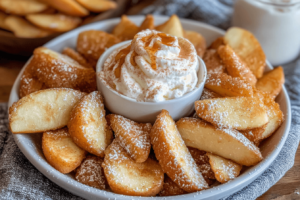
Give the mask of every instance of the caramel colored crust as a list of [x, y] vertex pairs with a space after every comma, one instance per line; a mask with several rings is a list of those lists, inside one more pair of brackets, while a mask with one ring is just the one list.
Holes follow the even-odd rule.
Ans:
[[204, 88], [203, 91], [202, 96], [201, 94], [200, 100], [211, 99], [218, 98], [222, 97], [222, 96], [206, 88]]
[[251, 166], [256, 164], [262, 160], [262, 156], [260, 152], [258, 147], [256, 146], [238, 131], [231, 129], [218, 129], [212, 125], [201, 120], [196, 118], [181, 118], [176, 124], [179, 131], [186, 145], [201, 150], [215, 154], [234, 161], [235, 162], [242, 165]]
[[42, 149], [46, 159], [50, 165], [51, 165], [56, 169], [62, 173], [68, 173], [72, 171], [77, 168], [85, 157], [86, 151], [81, 149], [77, 146], [73, 142], [68, 132], [68, 128], [65, 128], [54, 131], [43, 132], [42, 143]]
[[224, 64], [227, 70], [228, 74], [232, 76], [233, 77], [238, 77], [244, 80], [254, 86], [256, 86], [255, 85], [257, 81], [256, 77], [254, 75], [243, 60], [234, 52], [230, 46], [226, 45], [227, 46], [220, 46], [218, 50], [218, 53]]
[[106, 49], [122, 41], [119, 39], [111, 34], [102, 31], [96, 30], [87, 30], [89, 31], [84, 31], [79, 34], [77, 40], [77, 51], [86, 58], [89, 63], [95, 68], [97, 62], [99, 58], [103, 53]]
[[162, 112], [158, 115], [150, 134], [151, 138], [151, 143], [154, 150], [156, 156], [163, 170], [179, 187], [188, 192], [193, 192], [202, 190], [207, 188], [208, 185], [201, 174], [196, 164], [187, 148], [184, 143], [176, 127], [175, 123], [169, 114], [167, 110], [162, 110]]
[[137, 123], [118, 115], [111, 114], [106, 117], [109, 124], [115, 134], [115, 136], [119, 143], [134, 160], [139, 163], [144, 162], [147, 160], [150, 152], [151, 147], [150, 140], [150, 131], [152, 127], [153, 126], [149, 123]]
[[119, 194], [135, 196], [154, 196], [159, 193], [163, 186], [164, 174], [158, 162], [148, 158], [145, 162], [141, 163], [136, 163], [119, 144], [115, 139], [110, 146], [105, 150], [105, 155], [104, 162], [102, 166], [104, 170], [105, 176], [112, 191]]
[[86, 185], [103, 190], [108, 189], [108, 184], [104, 174], [104, 171], [102, 167], [103, 159], [99, 157], [88, 155], [87, 157], [76, 170], [76, 172], [75, 179], [80, 182]]
[[139, 30], [138, 32], [148, 29], [154, 29], [154, 17], [151, 15], [147, 15], [141, 25], [140, 24]]
[[186, 192], [182, 189], [165, 174], [164, 182], [163, 187], [159, 194], [157, 195], [160, 196], [172, 196], [184, 194], [188, 193]]
[[225, 67], [220, 58], [217, 51], [214, 49], [210, 49], [206, 50], [204, 55], [203, 57], [203, 61], [204, 61], [206, 65], [207, 71], [208, 74], [215, 73], [224, 73], [225, 71]]
[[220, 46], [225, 44], [224, 39], [224, 37], [221, 37], [217, 38], [214, 42], [213, 40], [212, 44], [207, 48], [210, 49], [218, 50], [218, 49]]
[[121, 20], [115, 27], [112, 32], [113, 35], [121, 40], [121, 41], [132, 40], [134, 37], [139, 31], [139, 27], [134, 24], [133, 22], [128, 19], [126, 15], [122, 15]]
[[110, 128], [107, 124], [105, 117], [105, 112], [102, 98], [99, 91], [95, 91], [84, 97], [80, 100], [76, 106], [72, 109], [71, 113], [71, 117], [68, 123], [69, 132], [71, 136], [74, 141], [78, 146], [92, 154], [99, 156], [104, 157], [104, 151], [111, 142], [113, 138], [112, 132]]
[[106, 11], [112, 9], [116, 8], [117, 7], [117, 3], [113, 1], [107, 0], [98, 1], [92, 0], [76, 0], [77, 2], [90, 11], [93, 12], [97, 13]]
[[81, 65], [87, 68], [93, 68], [93, 66], [89, 64], [85, 58], [73, 49], [68, 47], [66, 47], [62, 52], [62, 54], [66, 55], [76, 61]]
[[232, 77], [224, 73], [212, 73], [210, 74], [209, 74], [205, 84], [205, 88], [209, 89], [217, 93], [222, 96], [252, 96], [253, 94], [253, 89], [251, 85], [240, 78], [236, 77]]
[[260, 140], [261, 142], [263, 138], [263, 133], [264, 133], [268, 124], [267, 122], [267, 124], [261, 127], [248, 130], [240, 131], [241, 133], [251, 141], [256, 144], [259, 144]]
[[30, 63], [34, 69], [34, 73], [40, 82], [45, 83], [46, 87], [51, 88], [70, 88], [79, 90], [85, 92], [91, 92], [96, 90], [96, 75], [94, 70], [92, 69], [81, 66], [80, 64], [67, 56], [58, 53], [44, 47], [40, 47], [34, 50], [34, 55]]

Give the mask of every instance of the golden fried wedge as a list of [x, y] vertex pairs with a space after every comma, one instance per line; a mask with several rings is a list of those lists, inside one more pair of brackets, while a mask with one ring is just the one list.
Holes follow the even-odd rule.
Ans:
[[184, 37], [190, 41], [194, 46], [196, 50], [198, 56], [200, 56], [202, 58], [205, 52], [206, 48], [206, 43], [205, 39], [201, 34], [194, 31], [184, 31]]
[[283, 68], [280, 66], [270, 71], [263, 75], [263, 77], [259, 79], [256, 85], [256, 88], [261, 91], [269, 93], [273, 98], [277, 98], [276, 97], [279, 93], [280, 92], [285, 81], [284, 76]]
[[196, 164], [187, 148], [184, 143], [176, 127], [175, 123], [169, 114], [167, 110], [163, 110], [157, 117], [150, 134], [151, 138], [151, 143], [154, 150], [156, 156], [163, 170], [179, 187], [188, 192], [192, 192], [202, 190], [208, 187], [208, 185], [201, 174]]
[[154, 28], [158, 31], [159, 31], [175, 36], [179, 37], [183, 37], [184, 35], [184, 31], [182, 27], [181, 23], [177, 15], [172, 15], [166, 22]]
[[89, 15], [89, 11], [87, 10], [78, 3], [76, 1], [72, 0], [40, 0], [40, 1], [45, 3], [56, 9], [65, 14], [73, 16], [79, 16], [81, 17]]
[[14, 103], [9, 109], [9, 119], [10, 129], [12, 133], [34, 133], [41, 132], [58, 129], [66, 126], [70, 118], [70, 113], [73, 106], [87, 93], [85, 93], [71, 89], [62, 88], [58, 89], [49, 89], [38, 91], [24, 97], [17, 102]]
[[78, 147], [72, 140], [68, 132], [67, 128], [57, 130], [53, 131], [48, 131], [43, 133], [42, 142], [42, 149], [45, 157], [49, 164], [62, 173], [68, 173], [76, 169], [81, 163], [84, 158], [85, 158], [86, 152]]
[[218, 49], [218, 53], [223, 62], [223, 63], [225, 66], [229, 75], [233, 77], [238, 77], [244, 80], [254, 86], [256, 86], [255, 85], [257, 81], [256, 77], [254, 75], [243, 60], [234, 52], [230, 46], [226, 45], [227, 46], [220, 46]]
[[42, 12], [48, 8], [47, 4], [41, 2], [37, 0], [0, 0], [0, 9], [9, 14], [19, 15], [23, 16], [29, 14]]
[[263, 137], [263, 133], [265, 132], [267, 125], [268, 127], [269, 121], [267, 124], [261, 127], [247, 130], [240, 131], [243, 135], [255, 144], [258, 145], [261, 140], [262, 142]]
[[237, 77], [232, 77], [224, 73], [212, 73], [210, 74], [209, 74], [205, 84], [205, 88], [209, 89], [218, 94], [222, 96], [228, 96], [232, 97], [237, 96], [242, 96], [251, 97], [253, 94], [253, 90], [252, 85]]
[[224, 37], [221, 37], [217, 38], [214, 42], [213, 40], [212, 44], [207, 48], [210, 49], [218, 50], [218, 49], [220, 46], [225, 44], [224, 39]]
[[119, 115], [111, 114], [106, 117], [109, 124], [115, 134], [115, 138], [117, 139], [119, 143], [126, 151], [131, 157], [131, 158], [140, 163], [146, 161], [149, 155], [151, 147], [150, 140], [150, 131], [152, 127], [153, 126], [149, 123], [137, 123], [121, 116]]
[[227, 97], [225, 98], [217, 98], [213, 99], [199, 100], [195, 102], [195, 109], [197, 114], [200, 118], [205, 120], [220, 128], [231, 128], [239, 130], [244, 130], [262, 127], [263, 126], [268, 123], [268, 118], [266, 109], [263, 103], [260, 98], [254, 97]]
[[76, 173], [75, 178], [77, 181], [89, 186], [103, 190], [108, 189], [108, 185], [107, 181], [105, 177], [103, 167], [102, 169], [103, 158], [98, 157], [96, 156], [88, 155], [86, 158], [76, 170]]
[[242, 165], [240, 165], [234, 162], [216, 155], [210, 154], [212, 153], [207, 153], [207, 155], [209, 158], [209, 162], [217, 180], [221, 183], [225, 183], [238, 177], [242, 168]]
[[182, 189], [165, 174], [163, 187], [161, 191], [159, 192], [158, 196], [172, 196], [184, 194], [188, 193], [186, 192]]
[[66, 55], [76, 61], [81, 65], [87, 68], [92, 68], [94, 67], [90, 65], [84, 57], [73, 49], [68, 47], [66, 47], [62, 52], [62, 54]]
[[72, 17], [67, 15], [61, 14], [31, 14], [26, 16], [26, 19], [33, 24], [43, 29], [56, 32], [65, 32], [75, 28], [82, 22], [81, 18], [77, 17]]
[[35, 69], [34, 73], [40, 82], [45, 83], [46, 87], [51, 88], [70, 88], [80, 90], [86, 92], [91, 92], [96, 90], [96, 77], [94, 69], [84, 67], [74, 60], [66, 56], [51, 50], [44, 47], [40, 47], [36, 49], [35, 48], [33, 57], [29, 64], [31, 66]]
[[213, 49], [209, 49], [207, 50], [206, 50], [203, 57], [203, 61], [204, 61], [206, 65], [207, 71], [208, 74], [215, 73], [224, 73], [225, 71], [225, 67], [220, 58], [217, 51]]
[[76, 0], [77, 2], [88, 10], [92, 12], [98, 13], [101, 12], [113, 9], [117, 7], [117, 3], [113, 1], [109, 0]]
[[154, 29], [154, 17], [151, 15], [147, 15], [142, 23], [139, 28], [138, 32], [148, 29]]
[[11, 16], [6, 17], [4, 22], [7, 27], [13, 32], [15, 36], [23, 38], [34, 38], [45, 37], [51, 35], [53, 32], [42, 29], [35, 26], [31, 24], [22, 18], [17, 16], [9, 15]]
[[197, 148], [197, 149], [209, 152], [231, 160], [237, 163], [242, 165], [251, 166], [256, 164], [262, 160], [262, 156], [258, 148], [250, 141], [244, 136], [236, 130], [224, 129], [218, 129], [212, 125], [201, 120], [196, 118], [181, 118], [176, 124], [179, 131], [184, 141], [187, 146]]
[[76, 105], [72, 110], [70, 119], [68, 123], [69, 132], [73, 140], [78, 146], [92, 154], [97, 156], [104, 157], [104, 151], [111, 142], [113, 138], [113, 135], [111, 130], [107, 124], [105, 117], [105, 113], [103, 101], [102, 97], [98, 91], [95, 91], [83, 97]]
[[202, 96], [201, 94], [200, 100], [211, 99], [215, 98], [219, 98], [222, 96], [206, 88], [204, 88], [203, 91]]
[[77, 51], [87, 59], [90, 64], [94, 67], [95, 67], [97, 62], [99, 58], [105, 50], [105, 49], [110, 47], [120, 42], [120, 40], [116, 37], [112, 35], [102, 31], [94, 30], [87, 30], [89, 31], [84, 31], [79, 34], [77, 40]]
[[5, 20], [8, 15], [3, 12], [0, 11], [0, 28], [6, 30], [10, 30], [9, 26], [8, 26], [5, 24]]
[[116, 193], [125, 195], [138, 196], [154, 196], [159, 193], [163, 186], [164, 174], [158, 162], [148, 158], [145, 162], [141, 163], [137, 163], [133, 160], [130, 157], [126, 152], [119, 144], [115, 139], [110, 146], [105, 150], [105, 155], [104, 162], [102, 165], [106, 177], [111, 190]]
[[137, 32], [138, 34], [139, 29], [140, 28], [133, 23], [133, 22], [128, 19], [126, 15], [122, 15], [121, 20], [115, 27], [112, 32], [113, 35], [118, 38], [122, 41], [128, 40], [132, 40], [134, 37]]
[[231, 27], [226, 33], [224, 38], [225, 44], [227, 44], [240, 56], [242, 60], [244, 60], [246, 64], [257, 78], [261, 78], [263, 74], [264, 68], [266, 64], [266, 57], [260, 44], [253, 34], [246, 30], [239, 28], [235, 27]]

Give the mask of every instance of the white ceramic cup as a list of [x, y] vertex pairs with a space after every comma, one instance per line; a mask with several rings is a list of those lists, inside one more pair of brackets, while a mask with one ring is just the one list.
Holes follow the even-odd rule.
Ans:
[[198, 58], [199, 66], [198, 77], [198, 81], [197, 85], [194, 90], [186, 94], [179, 98], [164, 101], [160, 102], [139, 102], [133, 99], [121, 94], [114, 90], [109, 87], [103, 83], [97, 73], [100, 72], [104, 63], [108, 57], [114, 50], [126, 45], [132, 41], [126, 41], [115, 45], [106, 50], [99, 59], [96, 67], [97, 77], [97, 86], [99, 91], [103, 94], [104, 98], [104, 103], [107, 109], [111, 111], [112, 113], [121, 115], [132, 120], [139, 122], [146, 122], [155, 123], [156, 117], [161, 111], [163, 109], [167, 110], [175, 121], [183, 117], [191, 115], [194, 109], [194, 102], [200, 99], [201, 94], [202, 94], [207, 74], [206, 68], [205, 64], [199, 56]]

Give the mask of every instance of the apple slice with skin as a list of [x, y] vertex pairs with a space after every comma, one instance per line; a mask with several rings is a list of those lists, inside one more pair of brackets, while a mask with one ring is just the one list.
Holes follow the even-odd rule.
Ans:
[[181, 118], [176, 124], [177, 128], [181, 135], [184, 141], [187, 146], [195, 148], [212, 153], [231, 160], [239, 164], [247, 166], [251, 166], [256, 164], [262, 160], [262, 156], [260, 151], [258, 147], [256, 146], [243, 135], [236, 130], [232, 129], [219, 129], [208, 123], [200, 119], [194, 118]]

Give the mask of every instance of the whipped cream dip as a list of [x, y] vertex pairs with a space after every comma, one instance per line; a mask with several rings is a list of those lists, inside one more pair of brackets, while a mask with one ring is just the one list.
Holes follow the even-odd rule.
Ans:
[[122, 46], [114, 51], [109, 55], [104, 64], [102, 69], [98, 75], [104, 84], [117, 92], [137, 101], [146, 102], [160, 102], [181, 97], [187, 93], [194, 90], [198, 82], [198, 77], [199, 63], [195, 48], [187, 39], [175, 37], [170, 35], [152, 30], [145, 30], [137, 34], [129, 45]]

